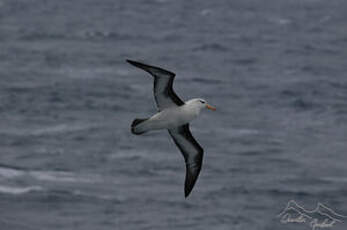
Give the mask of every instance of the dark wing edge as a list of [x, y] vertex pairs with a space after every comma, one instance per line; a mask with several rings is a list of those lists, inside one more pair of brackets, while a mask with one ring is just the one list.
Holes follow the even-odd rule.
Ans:
[[[173, 83], [174, 77], [171, 77], [166, 85], [165, 89], [163, 90], [156, 90], [161, 87], [159, 82], [160, 82], [159, 78], [155, 78], [154, 85], [154, 93], [156, 102], [159, 108], [160, 107], [159, 97], [158, 99], [159, 95], [157, 94], [163, 94], [163, 96], [170, 98], [172, 101], [176, 106], [180, 106], [185, 104], [177, 95], [174, 91], [173, 88]], [[161, 108], [159, 109], [163, 109], [165, 108]]]
[[185, 124], [187, 125], [180, 126], [176, 128], [168, 130], [175, 143], [182, 153], [184, 157], [186, 165], [186, 171], [185, 186], [184, 190], [185, 194], [185, 197], [188, 197], [192, 190], [197, 180], [201, 170], [203, 158], [203, 148], [199, 144], [194, 138], [191, 133], [189, 129], [189, 124]]
[[149, 65], [135, 61], [127, 59], [126, 61], [131, 64], [147, 72], [153, 76], [154, 78], [154, 87], [153, 91], [154, 91], [155, 100], [159, 109], [162, 110], [169, 106], [170, 102], [177, 106], [181, 106], [185, 103], [177, 96], [173, 89], [173, 83], [175, 75], [176, 74], [172, 72], [161, 68]]
[[172, 72], [159, 67], [149, 65], [139, 62], [127, 59], [126, 60], [127, 62], [139, 68], [140, 68], [149, 73], [154, 77], [156, 77], [156, 73], [161, 73], [165, 75], [167, 75], [171, 77], [175, 77], [175, 73]]

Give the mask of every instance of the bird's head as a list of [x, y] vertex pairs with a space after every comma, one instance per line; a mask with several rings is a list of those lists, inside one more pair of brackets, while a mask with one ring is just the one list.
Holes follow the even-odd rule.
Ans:
[[187, 104], [188, 104], [193, 107], [200, 109], [198, 110], [205, 109], [209, 109], [215, 111], [216, 109], [216, 108], [210, 105], [203, 99], [199, 98], [194, 98], [196, 99], [192, 99], [187, 102]]

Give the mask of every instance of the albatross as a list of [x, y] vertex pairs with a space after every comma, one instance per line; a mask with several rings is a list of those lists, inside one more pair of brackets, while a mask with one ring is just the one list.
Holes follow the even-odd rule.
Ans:
[[191, 134], [189, 127], [189, 122], [198, 117], [201, 111], [206, 108], [215, 111], [216, 108], [208, 104], [204, 99], [198, 98], [191, 99], [185, 102], [180, 99], [173, 90], [173, 82], [176, 74], [162, 68], [149, 65], [131, 60], [125, 60], [130, 64], [147, 72], [154, 77], [154, 96], [159, 112], [148, 118], [134, 119], [131, 125], [131, 132], [136, 135], [140, 135], [152, 130], [167, 129], [174, 142], [182, 153], [186, 164], [186, 172], [184, 192], [186, 198], [189, 196], [198, 178], [202, 166], [203, 156], [203, 149]]

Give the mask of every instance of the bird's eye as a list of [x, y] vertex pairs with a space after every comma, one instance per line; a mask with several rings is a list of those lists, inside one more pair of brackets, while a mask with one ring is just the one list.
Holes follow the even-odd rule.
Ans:
[[205, 104], [205, 102], [201, 100], [199, 101], [203, 104]]

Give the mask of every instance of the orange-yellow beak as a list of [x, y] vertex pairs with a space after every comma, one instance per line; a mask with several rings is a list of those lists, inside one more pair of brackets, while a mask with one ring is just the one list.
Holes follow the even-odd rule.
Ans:
[[216, 108], [210, 105], [206, 104], [206, 108], [211, 110], [216, 111]]

